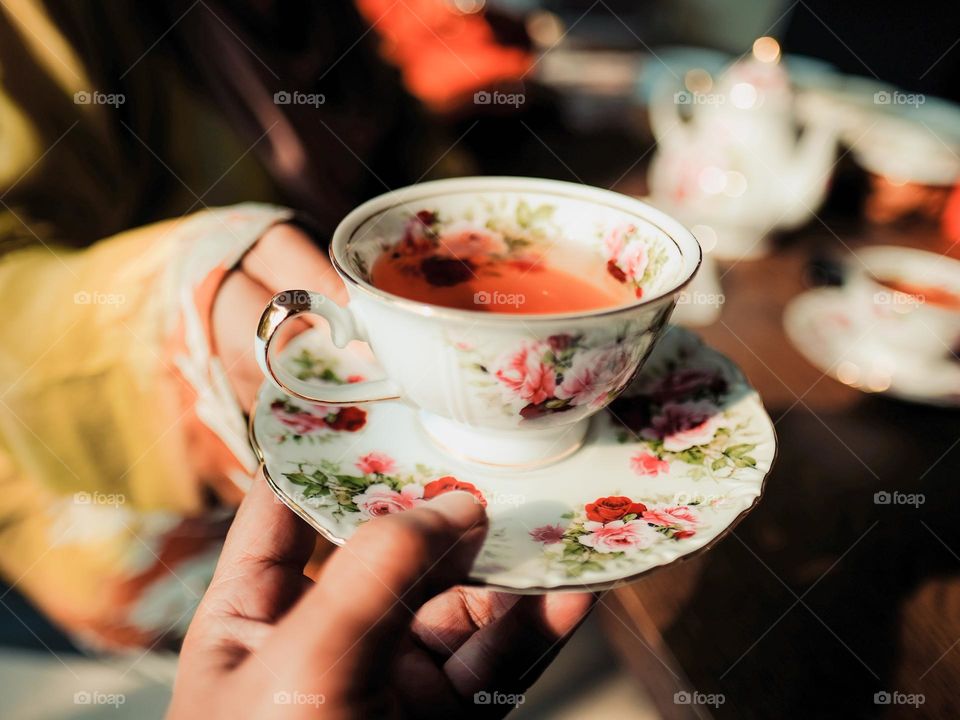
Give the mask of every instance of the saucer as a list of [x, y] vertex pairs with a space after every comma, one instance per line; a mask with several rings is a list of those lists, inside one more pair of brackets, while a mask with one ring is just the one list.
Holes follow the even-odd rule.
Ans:
[[[549, 466], [514, 474], [465, 463], [442, 452], [423, 432], [416, 409], [398, 400], [346, 407], [317, 406], [288, 397], [267, 383], [261, 387], [250, 423], [251, 438], [271, 486], [282, 501], [333, 543], [341, 544], [364, 522], [420, 504], [453, 488], [471, 492], [486, 505], [490, 523], [488, 536], [468, 579], [473, 583], [518, 593], [605, 588], [706, 549], [733, 528], [758, 501], [777, 449], [774, 428], [757, 394], [730, 360], [707, 347], [693, 333], [671, 326], [657, 346], [641, 374], [612, 406], [594, 416], [582, 447], [576, 453]], [[279, 361], [304, 381], [340, 385], [384, 376], [361, 344], [338, 350], [325, 334], [308, 330], [279, 352]]]
[[818, 288], [799, 295], [788, 304], [784, 314], [784, 326], [788, 337], [796, 349], [813, 365], [834, 379], [864, 392], [879, 393], [916, 403], [946, 407], [960, 407], [960, 362], [943, 359], [930, 359], [907, 356], [883, 345], [869, 336], [869, 330], [850, 308], [850, 298], [840, 288]]

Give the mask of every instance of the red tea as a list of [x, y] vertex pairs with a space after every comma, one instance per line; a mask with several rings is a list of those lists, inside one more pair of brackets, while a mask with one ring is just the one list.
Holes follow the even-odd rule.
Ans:
[[474, 227], [459, 229], [451, 228], [441, 235], [407, 232], [403, 239], [383, 251], [372, 266], [371, 281], [377, 288], [411, 300], [445, 307], [486, 312], [539, 314], [586, 311], [618, 306], [636, 299], [629, 289], [607, 274], [599, 254], [567, 243], [562, 246], [539, 248], [512, 248], [497, 235]]

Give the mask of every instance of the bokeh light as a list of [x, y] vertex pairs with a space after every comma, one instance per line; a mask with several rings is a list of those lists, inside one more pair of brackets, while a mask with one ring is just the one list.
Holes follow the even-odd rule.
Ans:
[[730, 98], [735, 107], [742, 109], [750, 109], [756, 104], [758, 96], [755, 86], [749, 83], [743, 82], [735, 84], [731, 89], [730, 94]]
[[781, 51], [779, 43], [774, 38], [767, 36], [763, 36], [754, 41], [752, 49], [753, 55], [758, 61], [766, 63], [773, 63], [779, 60]]

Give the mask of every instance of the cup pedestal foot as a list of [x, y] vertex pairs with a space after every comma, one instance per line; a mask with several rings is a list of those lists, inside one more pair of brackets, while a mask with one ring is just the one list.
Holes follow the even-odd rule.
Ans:
[[557, 462], [571, 455], [581, 447], [589, 426], [589, 417], [572, 425], [530, 430], [494, 430], [474, 428], [428, 412], [420, 411], [419, 418], [426, 435], [445, 453], [461, 461], [496, 469], [530, 470]]

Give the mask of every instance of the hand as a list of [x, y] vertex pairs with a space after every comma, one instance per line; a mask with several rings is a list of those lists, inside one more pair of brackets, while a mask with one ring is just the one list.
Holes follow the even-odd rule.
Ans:
[[262, 477], [247, 496], [229, 533], [216, 573], [185, 638], [169, 716], [173, 720], [197, 717], [317, 718], [362, 717], [499, 717], [509, 713], [511, 706], [474, 704], [474, 692], [519, 693], [530, 685], [557, 653], [568, 635], [587, 614], [593, 599], [588, 593], [522, 597], [452, 586], [464, 578], [483, 541], [487, 525], [484, 509], [469, 494], [452, 491], [423, 506], [367, 523], [327, 562], [314, 585], [301, 572], [314, 546], [315, 533], [276, 499]]
[[[263, 376], [257, 365], [253, 351], [253, 341], [261, 314], [273, 295], [284, 290], [293, 289], [315, 290], [325, 294], [336, 302], [346, 303], [346, 291], [325, 253], [317, 247], [307, 234], [294, 226], [282, 224], [270, 228], [245, 256], [239, 268], [228, 275], [215, 298], [212, 316], [212, 328], [215, 351], [226, 369], [229, 381], [243, 410], [249, 412]], [[305, 321], [288, 323], [294, 333], [308, 326]], [[279, 338], [280, 345], [291, 336], [287, 333]], [[325, 321], [311, 316], [310, 322], [320, 324]]]

